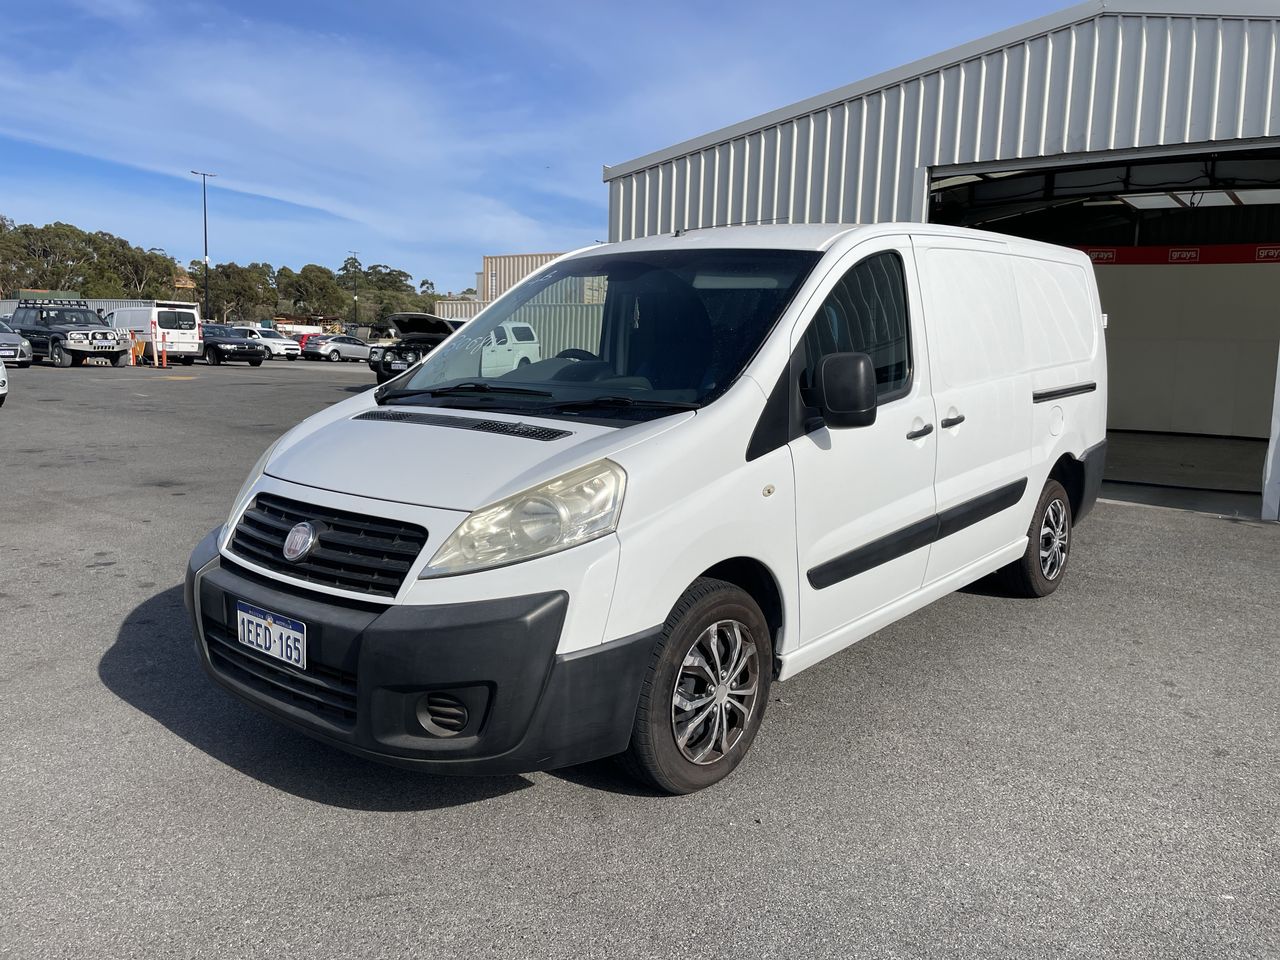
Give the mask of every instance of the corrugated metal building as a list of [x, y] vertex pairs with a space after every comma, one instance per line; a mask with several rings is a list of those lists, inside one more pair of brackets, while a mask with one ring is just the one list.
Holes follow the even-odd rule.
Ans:
[[526, 277], [551, 261], [563, 255], [562, 253], [534, 253], [527, 254], [489, 255], [483, 256], [483, 270], [476, 274], [476, 288], [477, 294], [475, 299], [453, 299], [437, 301], [435, 308], [439, 315], [447, 319], [465, 320], [470, 319]]
[[[1268, 510], [1280, 511], [1280, 458], [1274, 450], [1280, 419], [1275, 397], [1280, 318], [1272, 306], [1280, 292], [1280, 2], [1268, 0], [1096, 0], [605, 170], [611, 241], [682, 230], [761, 222], [817, 223], [925, 220], [982, 227], [1091, 250], [1110, 326], [1111, 429], [1271, 439]], [[1208, 374], [1218, 392], [1206, 403], [1200, 381]]]

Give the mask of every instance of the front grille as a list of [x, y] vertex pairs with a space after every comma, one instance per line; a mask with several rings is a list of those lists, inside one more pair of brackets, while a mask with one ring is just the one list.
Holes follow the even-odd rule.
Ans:
[[[240, 519], [229, 546], [232, 552], [257, 565], [300, 579], [326, 586], [393, 598], [427, 540], [427, 531], [420, 526], [391, 519], [375, 518], [300, 502], [269, 494], [259, 494]], [[308, 522], [318, 531], [318, 541], [310, 553], [294, 563], [285, 559], [282, 551], [287, 534], [297, 523]]]
[[358, 415], [352, 419], [411, 423], [446, 427], [492, 433], [542, 441], [549, 441], [571, 436], [571, 431], [511, 422], [468, 418], [390, 409], [378, 409]]
[[210, 660], [215, 669], [240, 684], [256, 690], [278, 701], [286, 702], [348, 729], [355, 727], [357, 707], [355, 675], [314, 663], [309, 664], [305, 672], [296, 670], [243, 646], [225, 627], [206, 616], [202, 625]]

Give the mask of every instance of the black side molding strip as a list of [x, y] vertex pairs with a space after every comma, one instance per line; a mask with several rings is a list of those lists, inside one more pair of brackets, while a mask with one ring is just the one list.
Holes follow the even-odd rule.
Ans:
[[1001, 487], [908, 526], [814, 567], [807, 572], [809, 583], [815, 589], [824, 589], [935, 542], [1016, 505], [1024, 495], [1028, 481], [1026, 477]]
[[1097, 385], [1094, 381], [1076, 385], [1037, 392], [1033, 392], [1033, 403], [1041, 403], [1072, 396], [1079, 395], [1096, 391]]

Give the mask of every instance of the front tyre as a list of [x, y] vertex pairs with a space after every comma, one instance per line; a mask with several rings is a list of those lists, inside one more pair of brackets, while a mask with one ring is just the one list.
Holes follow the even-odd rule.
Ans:
[[129, 364], [129, 351], [125, 351], [115, 354], [111, 359], [111, 365], [118, 368], [123, 367], [127, 367]]
[[772, 673], [772, 651], [768, 626], [758, 605], [748, 593], [727, 582], [706, 578], [697, 580], [676, 603], [656, 644], [640, 697], [629, 748], [620, 759], [631, 774], [668, 793], [687, 794], [710, 786], [730, 774], [742, 760], [757, 734], [767, 702]]
[[65, 368], [70, 367], [72, 362], [72, 356], [64, 349], [61, 344], [55, 341], [50, 345], [49, 352], [49, 361], [54, 367]]
[[1050, 479], [1046, 484], [1036, 507], [1028, 532], [1028, 544], [1023, 557], [1002, 569], [1001, 574], [1007, 589], [1016, 596], [1038, 598], [1046, 596], [1056, 591], [1064, 578], [1068, 564], [1072, 534], [1072, 515], [1069, 496], [1059, 481]]

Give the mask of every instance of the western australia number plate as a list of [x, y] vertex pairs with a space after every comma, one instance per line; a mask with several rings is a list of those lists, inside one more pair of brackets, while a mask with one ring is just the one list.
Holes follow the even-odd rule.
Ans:
[[242, 601], [237, 601], [236, 607], [238, 640], [242, 644], [300, 669], [306, 669], [306, 626], [302, 623]]

